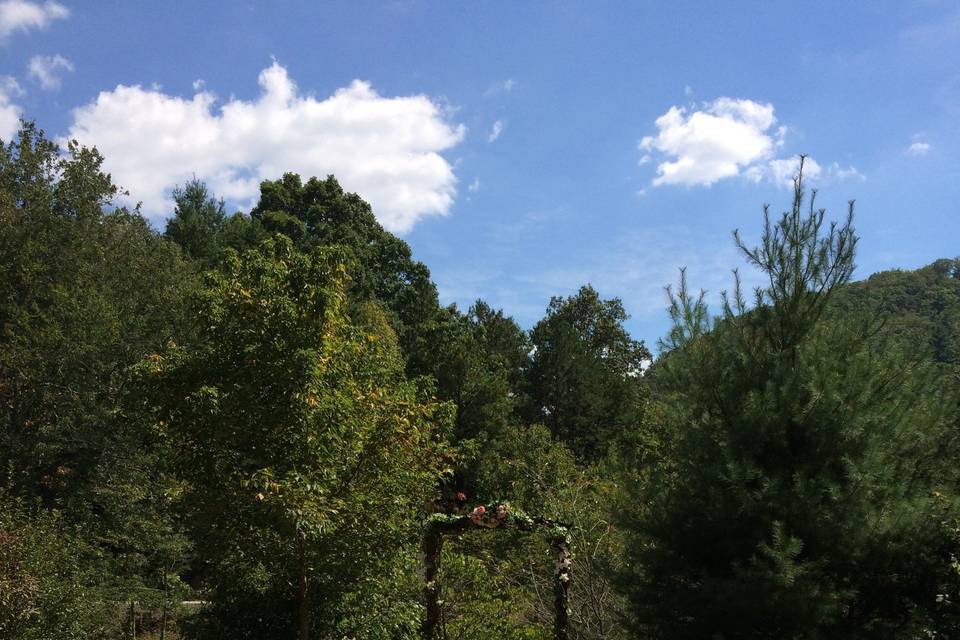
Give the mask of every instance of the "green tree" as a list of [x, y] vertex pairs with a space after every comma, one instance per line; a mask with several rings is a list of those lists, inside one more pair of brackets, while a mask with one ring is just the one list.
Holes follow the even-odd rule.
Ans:
[[[208, 564], [213, 606], [210, 623], [229, 637], [288, 637], [295, 627], [302, 640], [311, 632], [338, 634], [358, 591], [366, 589], [372, 601], [397, 599], [390, 581], [375, 584], [378, 571], [398, 571], [398, 556], [415, 537], [418, 520], [444, 469], [443, 440], [450, 416], [447, 406], [431, 401], [431, 386], [407, 381], [392, 335], [374, 332], [376, 309], [366, 308], [366, 331], [357, 330], [347, 315], [346, 268], [343, 253], [333, 248], [316, 249], [309, 254], [298, 252], [287, 237], [279, 236], [242, 255], [228, 253], [219, 271], [212, 273], [194, 312], [202, 333], [196, 347], [172, 346], [142, 364], [147, 405], [157, 407], [157, 428], [177, 452], [177, 467], [184, 482], [181, 505], [193, 531], [200, 557]], [[417, 624], [416, 601], [408, 601], [384, 629]], [[372, 625], [373, 614], [357, 625]]]
[[513, 419], [518, 400], [517, 396], [528, 361], [529, 341], [523, 330], [500, 310], [495, 310], [479, 299], [464, 315], [451, 308], [447, 310], [448, 318], [445, 331], [439, 333], [439, 347], [435, 351], [443, 359], [435, 364], [434, 374], [438, 383], [438, 394], [455, 404], [457, 410], [454, 434], [458, 440], [487, 439], [494, 437]]
[[101, 169], [102, 157], [94, 150], [69, 143], [64, 153], [31, 123], [24, 123], [16, 139], [0, 148], [0, 466], [9, 476], [8, 493], [31, 503], [37, 500], [71, 527], [81, 527], [92, 552], [71, 562], [96, 559], [96, 565], [81, 570], [97, 572], [105, 587], [96, 596], [112, 600], [143, 599], [161, 586], [159, 549], [180, 544], [162, 501], [163, 483], [158, 481], [156, 442], [144, 425], [126, 419], [121, 408], [130, 383], [126, 369], [174, 337], [181, 340], [189, 334], [183, 300], [196, 285], [191, 268], [174, 246], [158, 236], [138, 213], [112, 207], [118, 191]]
[[527, 361], [528, 341], [514, 321], [480, 301], [464, 315], [454, 307], [440, 307], [437, 291], [426, 266], [412, 258], [410, 246], [381, 227], [368, 204], [357, 195], [345, 192], [334, 178], [301, 180], [299, 176], [287, 173], [279, 180], [262, 182], [260, 200], [251, 213], [251, 222], [269, 233], [281, 233], [293, 239], [299, 248], [341, 246], [352, 254], [349, 291], [351, 316], [361, 315], [363, 306], [374, 300], [383, 309], [399, 341], [409, 376], [429, 375], [437, 379], [437, 397], [455, 402], [458, 411], [455, 433], [458, 439], [469, 439], [498, 430], [513, 412], [519, 395], [520, 379]]
[[227, 220], [224, 202], [211, 196], [203, 182], [195, 178], [182, 186], [174, 189], [173, 194], [175, 205], [174, 215], [167, 222], [164, 235], [182, 248], [186, 254], [203, 263], [210, 264], [220, 254], [222, 237]]
[[827, 321], [826, 308], [853, 272], [856, 241], [850, 215], [844, 224], [824, 225], [824, 211], [814, 208], [814, 197], [804, 212], [802, 174], [797, 177], [792, 209], [773, 221], [767, 211], [760, 246], [751, 249], [735, 236], [742, 253], [768, 278], [749, 310], [738, 285], [711, 326], [702, 298], [689, 295], [684, 278], [670, 299], [673, 328], [663, 346], [667, 352], [657, 367], [655, 388], [672, 445], [648, 482], [634, 487], [625, 502], [632, 537], [627, 583], [639, 635], [669, 638], [903, 638], [939, 629], [937, 595], [950, 582], [952, 541], [945, 523], [952, 520], [953, 500], [943, 494], [943, 462], [932, 462], [947, 443], [945, 428], [954, 405], [947, 390], [916, 364], [897, 355], [879, 356], [876, 322], [855, 315]]
[[533, 350], [527, 378], [527, 419], [532, 422], [544, 422], [555, 436], [565, 441], [582, 459], [595, 459], [603, 455], [611, 442], [629, 439], [640, 424], [644, 400], [641, 372], [651, 355], [643, 343], [632, 339], [623, 325], [628, 317], [619, 299], [602, 300], [595, 289], [585, 285], [576, 295], [566, 298], [552, 297], [545, 316], [530, 333]]
[[438, 302], [437, 292], [426, 266], [412, 259], [409, 245], [385, 230], [377, 221], [369, 204], [355, 194], [345, 192], [332, 175], [324, 179], [310, 178], [305, 184], [297, 174], [287, 173], [279, 180], [262, 182], [259, 202], [251, 212], [251, 218], [269, 232], [286, 234], [301, 248], [338, 245], [350, 251], [354, 258], [350, 275], [350, 297], [355, 302], [374, 299], [383, 305], [399, 338], [407, 363], [407, 371], [413, 376], [433, 373], [436, 360], [435, 346], [437, 325], [444, 323], [443, 311]]

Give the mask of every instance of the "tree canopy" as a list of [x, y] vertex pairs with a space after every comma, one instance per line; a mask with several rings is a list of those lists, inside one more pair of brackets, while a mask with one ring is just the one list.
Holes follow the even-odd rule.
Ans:
[[[69, 142], [62, 148], [26, 122], [14, 140], [0, 145], [0, 636], [22, 638], [420, 638], [424, 633], [453, 638], [621, 640], [627, 638], [950, 638], [960, 631], [958, 479], [958, 262], [947, 258], [917, 271], [890, 271], [852, 283], [858, 240], [850, 217], [831, 224], [797, 177], [793, 203], [781, 217], [765, 210], [759, 245], [735, 244], [766, 280], [752, 295], [741, 290], [738, 276], [714, 315], [682, 277], [668, 297], [672, 326], [656, 357], [630, 333], [626, 306], [597, 283], [550, 299], [540, 320], [527, 327], [481, 299], [466, 309], [442, 305], [429, 271], [406, 243], [380, 226], [370, 205], [329, 176], [267, 179], [251, 212], [227, 213], [224, 201], [196, 178], [172, 191], [173, 207], [162, 233], [143, 218], [103, 170], [99, 152]], [[530, 535], [530, 523], [547, 526], [548, 537]]]

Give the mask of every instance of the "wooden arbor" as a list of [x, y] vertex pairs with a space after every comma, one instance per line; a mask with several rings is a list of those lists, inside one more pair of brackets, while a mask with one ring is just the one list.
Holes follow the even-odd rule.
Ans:
[[436, 640], [441, 619], [440, 586], [437, 580], [443, 543], [446, 537], [455, 537], [471, 529], [486, 529], [509, 528], [524, 531], [543, 533], [555, 551], [556, 559], [553, 584], [555, 613], [554, 640], [569, 640], [569, 620], [568, 593], [571, 576], [571, 558], [569, 535], [571, 525], [542, 518], [528, 516], [504, 503], [487, 506], [478, 506], [469, 515], [433, 514], [427, 521], [421, 548], [422, 575], [424, 582], [425, 615], [421, 628], [422, 637], [426, 640]]

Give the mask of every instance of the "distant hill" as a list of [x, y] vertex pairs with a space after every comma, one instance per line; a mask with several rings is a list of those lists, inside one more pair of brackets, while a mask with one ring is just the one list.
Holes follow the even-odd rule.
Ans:
[[960, 365], [960, 258], [938, 260], [931, 264], [916, 270], [894, 270], [875, 273], [865, 280], [852, 283], [839, 293], [834, 308], [836, 312], [853, 311], [866, 312], [884, 320], [883, 334], [907, 353], [928, 354], [936, 362], [947, 365]]

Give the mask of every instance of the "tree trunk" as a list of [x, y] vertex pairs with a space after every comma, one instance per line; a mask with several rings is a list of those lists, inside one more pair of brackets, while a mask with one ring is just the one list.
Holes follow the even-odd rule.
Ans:
[[164, 566], [162, 570], [163, 572], [162, 582], [163, 586], [163, 599], [162, 616], [160, 634], [160, 640], [165, 640], [165, 633], [167, 625], [168, 609], [168, 588], [166, 567]]
[[425, 617], [421, 627], [421, 633], [424, 640], [434, 640], [441, 621], [442, 612], [439, 601], [439, 584], [437, 578], [439, 567], [439, 561], [443, 543], [443, 535], [439, 526], [431, 526], [422, 540], [422, 565], [426, 611]]
[[553, 543], [556, 553], [556, 569], [554, 579], [555, 611], [555, 640], [569, 640], [569, 604], [568, 593], [570, 581], [571, 557], [568, 543], [565, 538], [556, 538]]
[[132, 640], [136, 640], [136, 627], [135, 606], [134, 601], [131, 600], [129, 609], [130, 615], [130, 622], [131, 636]]
[[309, 636], [309, 614], [308, 591], [308, 581], [306, 561], [305, 545], [302, 539], [299, 543], [299, 578], [298, 601], [298, 640], [308, 640]]

